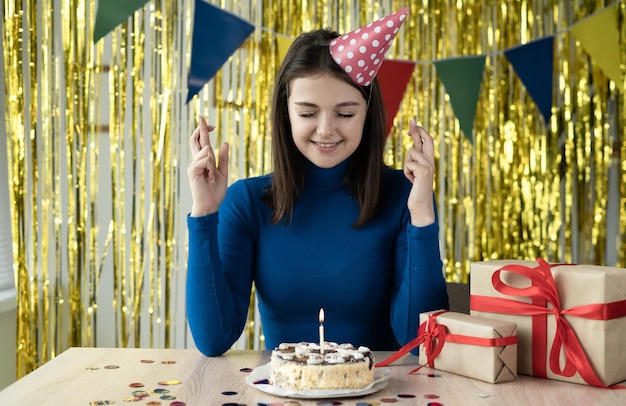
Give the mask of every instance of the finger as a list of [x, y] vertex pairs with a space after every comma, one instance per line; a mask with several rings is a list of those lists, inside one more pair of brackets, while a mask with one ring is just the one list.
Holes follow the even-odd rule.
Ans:
[[412, 138], [414, 145], [414, 147], [418, 149], [417, 150], [421, 152], [423, 143], [422, 137], [421, 137], [419, 129], [422, 127], [417, 126], [415, 119], [416, 118], [411, 118], [409, 124], [409, 131], [406, 133]]
[[209, 133], [215, 129], [215, 127], [211, 125], [208, 125], [204, 117], [200, 115], [198, 118], [199, 119], [199, 123], [198, 127], [200, 128], [199, 140], [200, 146], [201, 148], [207, 145], [211, 146], [210, 141]]
[[229, 151], [229, 144], [227, 143], [223, 143], [220, 148], [218, 156], [219, 156], [219, 169], [222, 174], [228, 179], [228, 175]]
[[422, 153], [425, 158], [432, 164], [434, 164], [434, 159], [435, 153], [434, 148], [434, 140], [426, 130], [422, 127], [418, 127], [418, 131], [420, 135], [422, 142]]

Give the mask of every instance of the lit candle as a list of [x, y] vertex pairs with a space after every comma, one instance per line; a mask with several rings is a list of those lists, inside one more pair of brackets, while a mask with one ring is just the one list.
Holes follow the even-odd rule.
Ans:
[[321, 308], [319, 314], [319, 320], [320, 324], [319, 329], [320, 349], [320, 354], [324, 354], [324, 324], [323, 326], [324, 320], [324, 312], [323, 308]]

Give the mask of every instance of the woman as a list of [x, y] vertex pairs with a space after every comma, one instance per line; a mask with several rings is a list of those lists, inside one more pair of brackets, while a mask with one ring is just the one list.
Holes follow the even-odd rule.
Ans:
[[187, 169], [194, 201], [188, 218], [189, 244], [187, 291], [187, 313], [192, 334], [199, 351], [211, 357], [226, 352], [240, 336], [245, 326], [253, 281], [256, 289], [266, 348], [271, 349], [283, 342], [318, 341], [318, 310], [325, 309], [325, 340], [367, 346], [374, 350], [393, 350], [415, 338], [421, 312], [448, 307], [448, 301], [440, 256], [433, 190], [434, 140], [412, 120], [408, 133], [416, 144], [408, 152], [403, 172], [384, 166], [385, 112], [377, 79], [369, 86], [358, 86], [329, 54], [329, 44], [339, 34], [326, 30], [317, 30], [300, 36], [294, 41], [280, 69], [274, 91], [272, 141], [274, 170], [272, 174], [237, 181], [227, 189], [228, 145], [220, 146], [217, 162], [209, 142], [209, 132], [213, 130], [202, 117], [190, 140], [194, 158]]

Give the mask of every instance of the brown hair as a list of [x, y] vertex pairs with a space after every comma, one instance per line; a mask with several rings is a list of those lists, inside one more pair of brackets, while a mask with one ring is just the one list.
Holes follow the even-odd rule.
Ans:
[[384, 167], [383, 155], [385, 142], [385, 110], [377, 79], [368, 87], [358, 86], [332, 58], [327, 45], [340, 34], [324, 29], [302, 34], [295, 39], [287, 53], [279, 71], [274, 90], [273, 103], [272, 148], [273, 170], [271, 185], [267, 191], [265, 199], [273, 210], [273, 225], [286, 218], [290, 220], [298, 192], [304, 187], [306, 170], [306, 159], [297, 148], [293, 140], [288, 112], [288, 85], [293, 79], [326, 73], [344, 81], [359, 90], [368, 104], [362, 139], [359, 146], [350, 158], [344, 184], [357, 200], [360, 208], [360, 216], [353, 225], [357, 228], [362, 226], [374, 217], [378, 211], [381, 203], [382, 174]]

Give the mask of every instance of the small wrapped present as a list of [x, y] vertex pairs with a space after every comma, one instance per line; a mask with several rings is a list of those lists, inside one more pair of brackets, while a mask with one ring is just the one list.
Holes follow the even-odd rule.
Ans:
[[421, 314], [417, 337], [387, 359], [378, 363], [377, 366], [384, 366], [393, 362], [420, 345], [419, 358], [420, 367], [410, 372], [412, 373], [426, 365], [433, 368], [492, 383], [497, 383], [515, 380], [517, 375], [517, 329], [514, 323], [454, 312], [440, 310]]
[[626, 380], [626, 275], [626, 269], [591, 265], [550, 264], [542, 259], [536, 261], [498, 260], [471, 263], [470, 314], [503, 320], [518, 324], [518, 372], [522, 374], [605, 387]]

